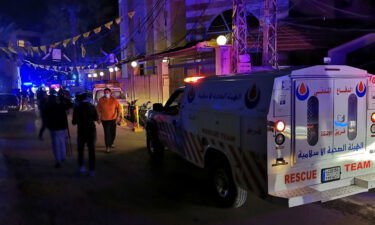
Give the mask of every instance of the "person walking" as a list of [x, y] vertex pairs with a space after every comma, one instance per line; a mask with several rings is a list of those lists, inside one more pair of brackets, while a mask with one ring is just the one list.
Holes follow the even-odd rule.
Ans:
[[108, 87], [104, 89], [104, 93], [105, 95], [101, 98], [100, 98], [96, 108], [100, 118], [100, 120], [103, 126], [105, 139], [106, 152], [109, 153], [111, 148], [114, 148], [113, 144], [116, 136], [116, 124], [120, 122], [122, 118], [121, 117], [121, 109], [120, 105], [118, 101], [115, 97], [111, 96], [111, 91]]
[[45, 110], [45, 120], [46, 126], [50, 131], [52, 142], [52, 146], [54, 157], [56, 162], [55, 164], [55, 168], [61, 168], [61, 163], [65, 160], [66, 148], [66, 142], [67, 132], [68, 126], [67, 115], [66, 111], [71, 108], [72, 104], [69, 99], [64, 99], [63, 97], [59, 96], [57, 92], [53, 89], [51, 89], [50, 94], [46, 103]]
[[46, 118], [45, 111], [46, 105], [48, 98], [47, 94], [46, 93], [43, 89], [40, 88], [37, 92], [37, 98], [39, 113], [41, 121], [41, 129], [40, 127], [38, 138], [41, 140], [43, 140], [43, 134], [46, 127]]
[[86, 170], [84, 166], [84, 148], [86, 143], [88, 149], [89, 163], [89, 176], [95, 176], [95, 150], [96, 134], [96, 130], [95, 121], [99, 121], [97, 112], [94, 106], [89, 101], [87, 93], [84, 93], [77, 96], [78, 105], [74, 107], [72, 122], [73, 125], [77, 125], [78, 136], [77, 137], [78, 157], [78, 161], [79, 171], [83, 174]]

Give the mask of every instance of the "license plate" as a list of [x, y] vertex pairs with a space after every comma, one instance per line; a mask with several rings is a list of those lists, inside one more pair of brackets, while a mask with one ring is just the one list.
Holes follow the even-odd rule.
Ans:
[[321, 170], [321, 179], [322, 183], [338, 180], [340, 179], [341, 171], [341, 167], [339, 166], [335, 167], [327, 168]]
[[0, 110], [0, 113], [8, 113], [8, 110]]

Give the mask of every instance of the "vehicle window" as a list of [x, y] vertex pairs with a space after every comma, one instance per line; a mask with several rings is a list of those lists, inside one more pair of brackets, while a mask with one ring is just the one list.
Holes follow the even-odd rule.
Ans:
[[104, 91], [102, 90], [100, 90], [96, 92], [96, 100], [98, 100], [102, 97], [104, 96]]
[[183, 96], [183, 91], [179, 90], [175, 92], [174, 92], [166, 104], [165, 107], [175, 107], [179, 106], [182, 100]]
[[313, 146], [317, 144], [319, 136], [319, 101], [317, 97], [313, 96], [308, 99], [307, 106], [307, 141], [310, 146]]
[[357, 97], [355, 94], [351, 94], [348, 99], [348, 133], [347, 131], [348, 138], [349, 140], [353, 140], [356, 138], [357, 134], [357, 111], [358, 107], [357, 100], [358, 102]]
[[[112, 92], [111, 96], [116, 97], [114, 98], [120, 99], [124, 98], [124, 96], [122, 92], [120, 91], [112, 91]], [[96, 92], [96, 100], [100, 100], [99, 99], [104, 96], [104, 90], [100, 90]]]
[[112, 96], [118, 99], [122, 99], [124, 95], [123, 95], [121, 91], [113, 91], [112, 94]]
[[177, 90], [177, 91], [173, 93], [165, 105], [166, 112], [169, 114], [173, 115], [177, 115], [179, 112], [179, 107], [183, 97], [183, 90]]
[[18, 104], [18, 100], [17, 100], [16, 96], [12, 95], [0, 95], [0, 104], [9, 105], [16, 105]]

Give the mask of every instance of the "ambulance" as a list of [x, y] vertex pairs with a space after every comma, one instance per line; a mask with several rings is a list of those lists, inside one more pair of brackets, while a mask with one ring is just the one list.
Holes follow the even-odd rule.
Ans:
[[155, 103], [147, 124], [147, 148], [152, 158], [160, 159], [165, 149], [169, 149], [195, 165], [208, 170], [212, 185], [212, 192], [220, 205], [228, 207], [239, 207], [245, 203], [248, 193], [283, 203], [290, 207], [316, 202], [323, 202], [365, 192], [375, 187], [375, 77], [363, 70], [347, 66], [319, 65], [301, 69], [257, 72], [242, 75], [220, 76], [187, 79], [189, 83], [175, 91], [165, 105]]
[[112, 96], [116, 98], [119, 102], [120, 104], [123, 108], [123, 112], [126, 112], [127, 110], [128, 103], [126, 99], [126, 97], [120, 85], [121, 84], [116, 81], [110, 81], [112, 82], [103, 83], [99, 83], [94, 85], [93, 94], [93, 104], [96, 105], [99, 101], [100, 98], [104, 96], [104, 89], [106, 88], [110, 88], [112, 93]]

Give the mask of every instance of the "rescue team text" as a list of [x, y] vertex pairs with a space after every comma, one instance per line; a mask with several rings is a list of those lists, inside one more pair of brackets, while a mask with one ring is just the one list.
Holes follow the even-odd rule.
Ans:
[[313, 170], [309, 171], [306, 171], [289, 174], [285, 175], [285, 184], [292, 183], [309, 180], [316, 179], [317, 177], [317, 170]]
[[371, 161], [369, 160], [367, 161], [355, 163], [347, 164], [344, 165], [345, 167], [346, 172], [350, 171], [354, 171], [363, 169], [370, 168], [371, 166]]
[[[285, 184], [292, 183], [300, 182], [310, 180], [316, 179], [317, 177], [317, 170], [310, 170], [312, 171], [307, 171], [299, 172], [288, 174], [285, 175]], [[344, 164], [346, 172], [355, 171], [363, 169], [366, 169], [371, 167], [371, 161], [369, 160], [367, 161], [352, 163]]]

